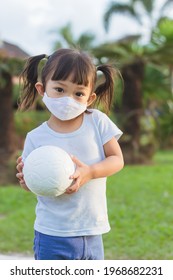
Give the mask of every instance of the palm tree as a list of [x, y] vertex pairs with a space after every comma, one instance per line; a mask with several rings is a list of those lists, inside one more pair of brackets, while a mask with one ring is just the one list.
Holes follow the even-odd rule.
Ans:
[[[22, 59], [18, 58], [10, 57], [10, 54], [7, 49], [0, 48], [0, 53], [0, 172], [1, 176], [0, 180], [2, 184], [5, 182], [10, 181], [10, 177], [9, 173], [10, 169], [9, 166], [9, 162], [14, 156], [14, 154], [17, 148], [17, 144], [14, 123], [13, 99], [13, 83], [12, 81], [13, 75], [16, 75], [20, 73], [24, 63]], [[20, 50], [16, 47], [17, 51]], [[19, 52], [17, 55], [20, 57]], [[14, 178], [11, 180], [14, 180], [15, 176]]]
[[[173, 60], [172, 55], [173, 35], [173, 20], [172, 20], [168, 18], [161, 18], [158, 22], [156, 28], [152, 31], [152, 35], [150, 44], [151, 50], [151, 57], [152, 61], [158, 63], [158, 57], [161, 62], [169, 67], [170, 78], [171, 84], [170, 82], [170, 87], [173, 97]], [[154, 56], [153, 53], [153, 48], [154, 50]]]
[[[156, 57], [156, 48], [147, 49], [149, 45], [143, 47], [139, 42], [140, 36], [136, 36], [132, 35], [111, 44], [101, 46], [102, 50], [102, 55], [106, 57], [105, 46], [108, 53], [107, 52], [109, 59], [117, 58], [121, 63], [121, 71], [124, 81], [124, 89], [122, 99], [122, 112], [127, 118], [124, 124], [124, 129], [126, 137], [124, 137], [125, 141], [122, 144], [125, 151], [131, 155], [127, 158], [127, 162], [134, 163], [144, 161], [146, 161], [148, 156], [145, 149], [144, 153], [142, 153], [143, 149], [141, 149], [140, 141], [141, 125], [141, 118], [144, 114], [143, 105], [143, 83], [146, 64], [150, 62], [153, 55]], [[106, 12], [104, 18], [105, 28], [108, 29], [111, 16], [115, 13], [127, 14], [141, 24], [143, 21], [143, 14], [140, 13], [142, 7], [150, 20], [151, 24], [150, 23], [151, 28], [150, 41], [153, 36], [155, 28], [158, 24], [160, 18], [158, 17], [157, 21], [152, 22], [152, 17], [154, 5], [154, 1], [146, 0], [147, 1], [132, 0], [127, 4], [123, 4], [116, 2], [111, 3]], [[166, 1], [162, 8], [162, 13], [166, 8], [172, 1]], [[168, 48], [172, 53], [172, 48]], [[151, 156], [151, 151], [148, 150]], [[158, 57], [157, 62], [158, 64]]]
[[2, 160], [2, 154], [4, 151], [4, 155], [13, 151], [14, 146], [14, 142], [11, 136], [14, 132], [13, 117], [13, 112], [12, 107], [13, 109], [12, 98], [12, 81], [10, 73], [9, 73], [7, 65], [1, 62], [0, 67], [0, 74], [1, 72], [0, 79], [1, 80], [0, 87], [0, 97], [1, 103], [0, 118], [1, 122], [0, 129], [0, 136], [1, 134], [0, 141], [0, 151], [1, 157], [0, 155], [0, 160]]
[[123, 93], [121, 97], [120, 106], [115, 102], [114, 108], [115, 115], [119, 118], [118, 123], [119, 121], [124, 132], [124, 136], [121, 140], [121, 145], [124, 152], [125, 158], [126, 163], [135, 163], [144, 161], [140, 149], [140, 132], [141, 128], [140, 121], [140, 117], [144, 114], [143, 105], [143, 98], [142, 83], [144, 78], [145, 62], [143, 53], [144, 51], [143, 47], [137, 44], [138, 36], [132, 36], [115, 42], [103, 44], [97, 48], [94, 48], [93, 51], [94, 55], [102, 62], [102, 57], [106, 58], [109, 63], [113, 62], [118, 61], [119, 66], [123, 79], [124, 83], [123, 88]]
[[[161, 18], [165, 16], [165, 13], [169, 7], [173, 6], [173, 1], [171, 0], [165, 0], [164, 4], [160, 7], [160, 8], [156, 13], [156, 8], [157, 0], [130, 0], [126, 2], [128, 3], [120, 3], [120, 1], [115, 1], [111, 3], [104, 15], [104, 25], [106, 30], [108, 31], [111, 17], [115, 14], [119, 14], [128, 16], [135, 21], [141, 26], [148, 28], [148, 32], [150, 33], [149, 40], [151, 39], [153, 30], [154, 30]], [[146, 24], [146, 23], [146, 18], [148, 22], [148, 24]]]
[[0, 63], [0, 164], [1, 184], [6, 178], [6, 174], [7, 176], [10, 174], [7, 174], [8, 168], [8, 162], [11, 156], [15, 150], [16, 141], [15, 137], [14, 122], [12, 98], [13, 88], [12, 82], [12, 78], [7, 65], [6, 62], [1, 60]]
[[60, 35], [60, 40], [57, 41], [54, 46], [54, 49], [57, 49], [62, 47], [66, 47], [75, 48], [75, 47], [80, 48], [83, 50], [88, 51], [93, 45], [95, 39], [95, 35], [91, 33], [87, 32], [82, 33], [78, 38], [74, 38], [74, 35], [73, 35], [71, 23], [69, 23], [62, 27], [58, 30], [58, 34]]

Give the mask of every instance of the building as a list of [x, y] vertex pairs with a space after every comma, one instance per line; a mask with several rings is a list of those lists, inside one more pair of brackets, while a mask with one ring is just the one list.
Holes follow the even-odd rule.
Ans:
[[5, 41], [0, 40], [0, 56], [11, 58], [16, 58], [14, 57], [18, 58], [25, 59], [29, 57], [29, 54], [27, 53], [19, 47], [18, 46]]

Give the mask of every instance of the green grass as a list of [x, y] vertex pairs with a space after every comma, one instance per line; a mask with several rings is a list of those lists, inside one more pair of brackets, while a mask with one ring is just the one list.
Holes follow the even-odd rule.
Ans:
[[31, 252], [32, 248], [33, 232], [33, 224], [35, 216], [35, 212], [36, 198], [32, 193], [27, 192], [23, 190], [19, 187], [10, 186], [8, 187], [1, 187], [0, 190], [0, 253], [11, 252]]
[[[173, 152], [167, 151], [156, 153], [154, 164], [145, 166], [127, 166], [119, 173], [113, 176], [108, 179], [107, 194], [109, 218], [111, 226], [111, 232], [104, 234], [105, 256], [106, 259], [173, 259], [173, 185], [172, 181], [173, 167]], [[27, 193], [18, 187], [10, 186], [0, 188], [0, 252], [28, 252], [32, 253], [33, 231], [33, 226], [35, 214], [36, 197], [31, 193]]]
[[172, 180], [173, 168], [173, 152], [158, 153], [155, 158], [155, 164], [146, 166], [128, 166], [115, 176], [108, 179], [108, 186], [107, 191], [109, 215], [112, 230], [106, 235], [104, 235], [104, 240], [106, 256], [107, 259], [173, 259], [173, 213], [173, 184]]

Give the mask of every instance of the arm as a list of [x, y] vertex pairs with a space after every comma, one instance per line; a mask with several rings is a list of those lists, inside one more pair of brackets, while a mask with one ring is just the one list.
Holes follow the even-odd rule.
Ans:
[[113, 138], [109, 141], [103, 146], [106, 158], [102, 161], [96, 164], [94, 164], [91, 166], [92, 170], [92, 177], [93, 179], [110, 176], [116, 173], [122, 169], [124, 165], [124, 162], [122, 152], [120, 147], [116, 139], [114, 138]]
[[74, 179], [74, 183], [66, 190], [66, 193], [72, 193], [78, 191], [78, 190], [81, 186], [89, 181], [89, 180], [98, 178], [110, 176], [116, 173], [122, 169], [124, 165], [124, 162], [122, 152], [120, 147], [116, 139], [114, 137], [103, 146], [106, 158], [100, 162], [89, 166], [83, 163], [76, 158], [72, 156], [72, 159], [77, 166], [75, 173], [69, 178]]

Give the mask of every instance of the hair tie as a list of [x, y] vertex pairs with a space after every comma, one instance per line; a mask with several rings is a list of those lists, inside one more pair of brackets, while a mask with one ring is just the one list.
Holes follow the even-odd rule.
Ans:
[[45, 59], [47, 59], [48, 60], [50, 56], [49, 56], [45, 54]]
[[96, 67], [96, 71], [103, 71], [101, 70], [100, 70], [101, 66], [100, 65]]

